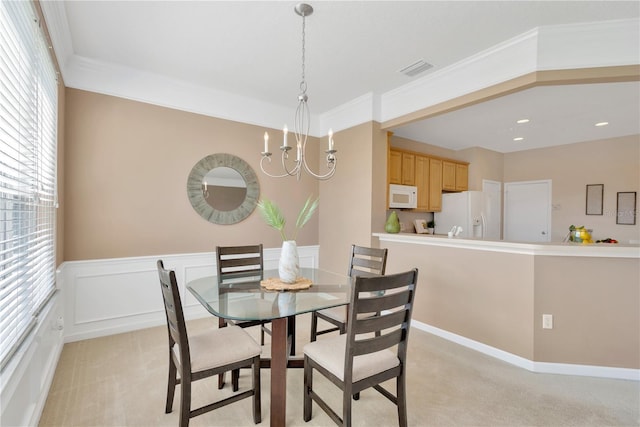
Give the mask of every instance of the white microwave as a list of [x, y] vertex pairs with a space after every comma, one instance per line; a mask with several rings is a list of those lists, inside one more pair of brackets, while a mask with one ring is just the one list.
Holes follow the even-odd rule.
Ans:
[[389, 208], [403, 208], [412, 209], [417, 208], [417, 187], [413, 186], [401, 185], [390, 184], [389, 189]]

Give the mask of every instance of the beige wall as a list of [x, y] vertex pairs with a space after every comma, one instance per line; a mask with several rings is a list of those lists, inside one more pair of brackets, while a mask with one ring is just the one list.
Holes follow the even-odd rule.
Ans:
[[[338, 168], [333, 178], [320, 184], [323, 208], [320, 214], [320, 266], [325, 269], [338, 272], [346, 272], [348, 267], [349, 253], [352, 244], [371, 246], [372, 221], [374, 200], [380, 207], [376, 210], [378, 217], [384, 210], [384, 204], [380, 204], [381, 197], [380, 192], [384, 192], [386, 184], [382, 184], [382, 188], [373, 189], [373, 181], [380, 188], [379, 176], [374, 179], [374, 173], [383, 175], [386, 183], [386, 167], [382, 170], [378, 170], [378, 165], [373, 164], [374, 155], [373, 140], [376, 127], [371, 123], [366, 123], [338, 133], [334, 136], [338, 158]], [[376, 161], [381, 161], [380, 150], [384, 149], [386, 157], [386, 141], [381, 143], [379, 133], [376, 142]]]
[[[640, 369], [640, 271], [638, 259], [568, 258], [544, 256], [536, 258], [535, 271], [535, 361], [579, 364]], [[540, 328], [542, 314], [553, 314], [553, 330]]]
[[[640, 135], [614, 139], [572, 144], [549, 148], [504, 154], [504, 182], [552, 179], [552, 204], [556, 205], [552, 213], [552, 241], [561, 241], [567, 233], [570, 225], [582, 225], [594, 230], [593, 237], [599, 239], [610, 237], [626, 243], [631, 239], [640, 239], [640, 217], [636, 221], [636, 225], [616, 225], [616, 193], [630, 191], [640, 192]], [[603, 216], [585, 215], [586, 184], [604, 184]]]
[[[267, 247], [281, 247], [280, 234], [266, 226], [256, 211], [243, 221], [233, 225], [215, 225], [201, 218], [192, 208], [186, 194], [187, 178], [193, 166], [205, 156], [216, 153], [228, 153], [241, 157], [254, 168], [261, 186], [261, 197], [276, 200], [292, 225], [300, 208], [309, 195], [318, 196], [318, 182], [304, 175], [298, 183], [294, 178], [276, 179], [265, 176], [260, 170], [259, 161], [263, 143], [264, 128], [74, 89], [66, 89], [66, 105], [64, 113], [65, 136], [62, 175], [64, 198], [62, 205], [64, 222], [60, 238], [64, 239], [64, 260], [75, 260], [214, 251], [216, 245], [231, 245], [261, 242]], [[298, 245], [318, 245], [319, 216], [315, 215], [298, 236]], [[317, 151], [311, 149], [309, 163], [318, 164]], [[274, 142], [279, 131], [269, 129]], [[321, 202], [319, 212], [329, 208]]]
[[[381, 242], [390, 250], [386, 272], [394, 273], [419, 267], [419, 279], [413, 316], [415, 320], [537, 362], [562, 363], [639, 369], [640, 364], [640, 272], [637, 259], [562, 257], [539, 256], [390, 242]], [[542, 314], [553, 314], [554, 329], [542, 329]]]
[[474, 147], [464, 150], [460, 150], [457, 154], [457, 159], [469, 162], [469, 181], [468, 179], [469, 190], [482, 190], [483, 186], [482, 182], [484, 179], [493, 181], [502, 182], [504, 171], [504, 159], [503, 154], [493, 151], [478, 147]]
[[387, 242], [381, 242], [389, 251], [386, 273], [396, 273], [416, 267], [420, 270], [413, 316], [416, 320], [531, 360], [534, 356], [533, 329], [534, 264], [531, 256], [440, 247]]

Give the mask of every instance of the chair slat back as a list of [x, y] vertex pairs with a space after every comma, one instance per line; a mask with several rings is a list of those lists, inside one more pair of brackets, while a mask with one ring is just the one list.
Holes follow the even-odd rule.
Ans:
[[387, 255], [388, 250], [385, 248], [372, 248], [354, 245], [352, 245], [349, 270], [348, 275], [352, 277], [363, 273], [366, 275], [385, 275]]
[[258, 245], [236, 246], [218, 246], [216, 249], [218, 278], [219, 281], [240, 277], [254, 276], [262, 276], [264, 268], [263, 255], [263, 244]]
[[163, 298], [167, 323], [169, 339], [169, 348], [172, 349], [176, 343], [179, 345], [180, 360], [180, 364], [189, 363], [190, 358], [188, 340], [185, 322], [176, 277], [174, 271], [165, 269], [162, 260], [157, 260], [157, 266]]
[[[414, 269], [406, 272], [383, 276], [355, 276], [354, 287], [351, 298], [347, 330], [347, 357], [345, 361], [345, 373], [350, 373], [352, 369], [354, 356], [371, 353], [396, 346], [398, 358], [404, 363], [406, 355], [407, 340], [418, 274], [418, 270]], [[358, 313], [380, 313], [374, 317], [358, 318]], [[368, 334], [363, 337], [364, 333], [380, 331], [380, 336], [372, 337]]]

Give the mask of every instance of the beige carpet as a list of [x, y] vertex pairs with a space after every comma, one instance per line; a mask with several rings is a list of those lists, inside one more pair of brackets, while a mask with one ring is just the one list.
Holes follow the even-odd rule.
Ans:
[[[413, 328], [409, 339], [408, 394], [409, 426], [640, 426], [640, 382], [630, 381], [531, 373]], [[167, 376], [167, 327], [157, 327], [139, 331], [73, 343], [65, 345], [40, 422], [40, 426], [178, 426], [179, 386], [172, 414], [164, 414]], [[397, 426], [395, 406], [373, 390], [366, 390], [352, 407], [355, 426]], [[288, 373], [287, 422], [289, 426], [330, 426], [334, 423], [314, 404], [312, 421], [305, 423], [302, 418], [302, 369], [290, 369]], [[191, 426], [253, 426], [250, 398], [192, 419]], [[196, 405], [230, 393], [228, 386], [219, 392], [213, 378], [194, 383], [193, 393]], [[337, 389], [318, 375], [313, 377], [322, 394], [336, 408], [340, 408], [341, 400]], [[262, 370], [262, 425], [269, 425], [269, 370]], [[299, 316], [297, 336], [301, 347], [308, 339], [309, 316]], [[216, 319], [209, 318], [189, 322], [189, 330], [216, 327]], [[249, 371], [242, 370], [240, 388], [246, 388], [250, 384]], [[251, 332], [258, 338], [258, 328], [250, 328]], [[390, 381], [388, 386], [392, 391], [396, 384]]]

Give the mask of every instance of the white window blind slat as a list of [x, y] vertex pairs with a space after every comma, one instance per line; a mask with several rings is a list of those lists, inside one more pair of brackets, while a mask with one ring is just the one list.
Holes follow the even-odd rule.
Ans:
[[37, 16], [32, 2], [0, 2], [0, 369], [4, 369], [10, 359], [38, 322], [38, 314], [55, 290], [55, 220], [57, 145], [57, 79], [44, 34], [39, 27]]

